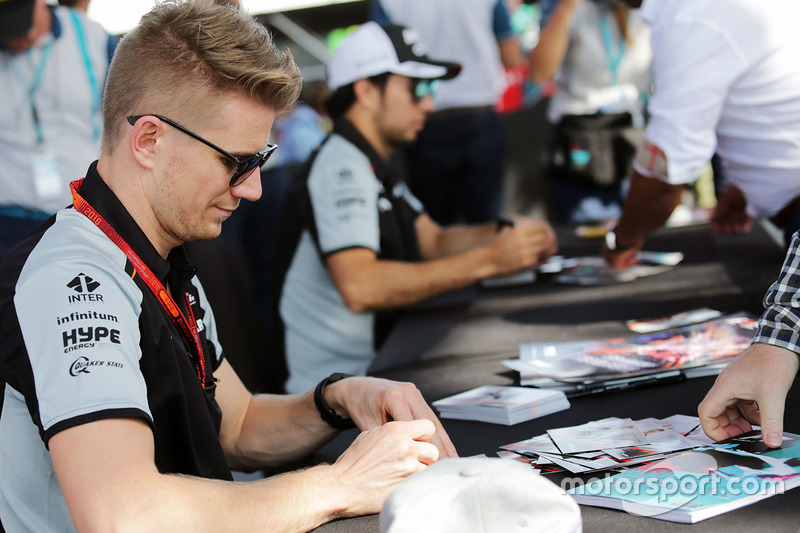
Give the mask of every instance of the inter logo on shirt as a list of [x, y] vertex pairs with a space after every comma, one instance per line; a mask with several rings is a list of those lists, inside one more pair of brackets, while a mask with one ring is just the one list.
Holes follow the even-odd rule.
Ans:
[[81, 273], [67, 283], [67, 287], [71, 288], [76, 294], [68, 296], [69, 303], [92, 302], [103, 302], [103, 295], [94, 293], [101, 284], [83, 273]]
[[70, 288], [79, 293], [90, 293], [97, 289], [101, 284], [83, 273], [81, 273], [66, 284]]

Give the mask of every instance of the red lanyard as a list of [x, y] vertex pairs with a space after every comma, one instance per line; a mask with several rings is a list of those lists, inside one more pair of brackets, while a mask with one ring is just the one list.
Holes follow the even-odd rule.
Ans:
[[72, 193], [74, 208], [90, 220], [124, 253], [135, 269], [135, 273], [139, 274], [171, 319], [187, 340], [194, 343], [198, 357], [194, 362], [198, 377], [202, 385], [205, 386], [206, 371], [204, 355], [196, 320], [187, 294], [185, 294], [187, 311], [189, 316], [188, 320], [172, 297], [155, 275], [109, 223], [79, 194], [84, 179], [72, 181], [70, 185]]

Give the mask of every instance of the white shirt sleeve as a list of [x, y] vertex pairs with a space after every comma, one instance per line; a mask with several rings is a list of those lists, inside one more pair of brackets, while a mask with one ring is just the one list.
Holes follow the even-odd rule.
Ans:
[[716, 148], [716, 129], [730, 86], [747, 66], [747, 61], [729, 34], [711, 20], [683, 22], [673, 20], [653, 28], [652, 41], [654, 55], [652, 64], [655, 88], [649, 107], [651, 117], [646, 132], [646, 140], [664, 151], [667, 163], [667, 176], [655, 176], [673, 184], [690, 183], [697, 179], [702, 168], [712, 157]]

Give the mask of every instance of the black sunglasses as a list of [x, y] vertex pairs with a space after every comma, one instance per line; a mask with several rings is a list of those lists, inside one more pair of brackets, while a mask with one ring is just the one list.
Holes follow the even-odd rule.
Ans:
[[188, 129], [169, 119], [163, 116], [155, 114], [144, 114], [140, 115], [132, 116], [127, 117], [127, 121], [133, 126], [139, 118], [146, 116], [153, 116], [172, 126], [195, 139], [205, 144], [218, 152], [236, 164], [236, 169], [231, 178], [229, 184], [230, 187], [234, 187], [244, 182], [253, 170], [262, 167], [277, 148], [277, 145], [269, 144], [265, 150], [252, 155], [248, 155], [240, 159]]

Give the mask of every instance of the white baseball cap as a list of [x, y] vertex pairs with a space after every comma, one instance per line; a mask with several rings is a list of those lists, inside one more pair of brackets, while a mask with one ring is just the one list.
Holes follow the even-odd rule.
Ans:
[[332, 91], [361, 79], [385, 73], [392, 73], [414, 78], [429, 79], [449, 79], [454, 77], [461, 71], [461, 65], [455, 62], [433, 60], [427, 56], [426, 48], [418, 32], [409, 28], [396, 25], [367, 22], [349, 34], [333, 55], [328, 66], [328, 84]]
[[421, 472], [413, 475], [392, 492], [385, 503], [380, 515], [380, 532], [386, 533], [498, 532], [507, 533], [527, 533], [546, 531], [550, 533], [580, 533], [582, 529], [581, 513], [576, 502], [557, 485], [534, 472], [529, 465], [507, 459], [479, 457], [440, 460]]

